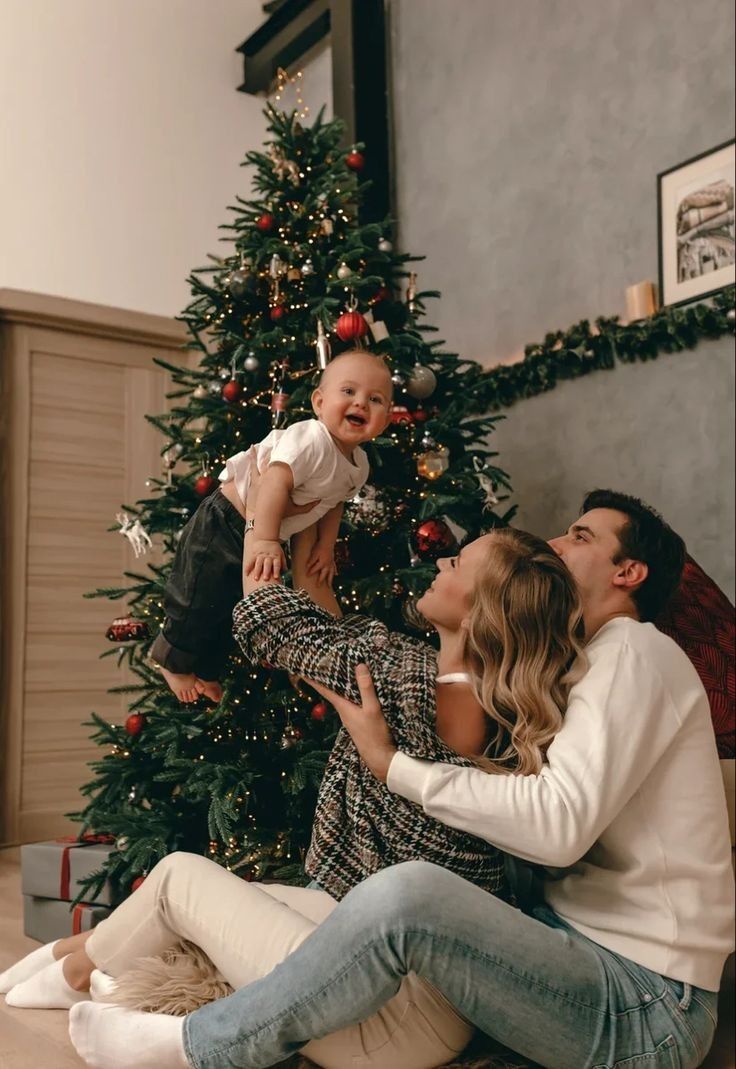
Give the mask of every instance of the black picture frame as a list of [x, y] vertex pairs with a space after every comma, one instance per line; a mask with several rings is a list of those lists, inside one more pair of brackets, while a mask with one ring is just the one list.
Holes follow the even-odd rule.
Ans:
[[[734, 224], [734, 190], [736, 186], [734, 167], [736, 139], [731, 139], [657, 174], [659, 296], [661, 306], [677, 306], [701, 300], [736, 282], [736, 265], [733, 258]], [[706, 270], [683, 279], [682, 275], [687, 263], [683, 259], [678, 236], [678, 211], [703, 212], [709, 209], [683, 208], [686, 199], [694, 195], [683, 190], [702, 181], [702, 194], [714, 189], [715, 183], [707, 183], [718, 171], [724, 174], [724, 183], [730, 184], [730, 210], [726, 199], [724, 228], [728, 231], [730, 225], [731, 261], [722, 266]], [[713, 248], [705, 248], [705, 261], [719, 255], [718, 244], [724, 244], [717, 227], [711, 240]], [[710, 223], [711, 227], [697, 233], [709, 233], [713, 223], [720, 216], [716, 215], [695, 224], [693, 231]], [[695, 253], [692, 249], [688, 260], [692, 264]], [[701, 252], [696, 249], [698, 258], [702, 260]], [[715, 211], [718, 206], [715, 202], [711, 209]]]

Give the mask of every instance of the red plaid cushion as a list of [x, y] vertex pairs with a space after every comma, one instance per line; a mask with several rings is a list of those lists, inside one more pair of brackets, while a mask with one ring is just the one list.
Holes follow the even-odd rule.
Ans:
[[688, 656], [699, 674], [709, 698], [713, 725], [720, 758], [736, 757], [736, 683], [734, 662], [736, 642], [736, 620], [734, 608], [721, 590], [693, 559], [688, 556], [681, 582], [669, 604], [656, 622], [659, 628], [675, 640]]

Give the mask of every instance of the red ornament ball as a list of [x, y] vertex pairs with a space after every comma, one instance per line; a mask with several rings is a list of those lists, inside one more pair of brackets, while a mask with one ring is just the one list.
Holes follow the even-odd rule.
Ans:
[[125, 730], [130, 736], [135, 737], [141, 734], [146, 724], [146, 718], [143, 714], [135, 713], [128, 716], [125, 722]]
[[275, 217], [270, 213], [264, 213], [256, 220], [256, 227], [263, 232], [269, 232], [275, 227]]
[[423, 560], [434, 560], [444, 552], [455, 547], [456, 543], [455, 537], [448, 525], [441, 519], [431, 519], [423, 522], [416, 529], [414, 535], [414, 541], [417, 554]]
[[312, 707], [311, 714], [312, 719], [322, 721], [328, 712], [328, 708], [325, 702], [319, 701]]
[[355, 151], [351, 151], [345, 158], [345, 165], [351, 170], [357, 173], [363, 170], [366, 162], [365, 157], [361, 152]]
[[281, 320], [285, 316], [286, 312], [283, 306], [278, 305], [270, 309], [269, 315], [272, 321], [276, 322]]
[[368, 325], [366, 320], [361, 313], [354, 311], [349, 311], [342, 314], [338, 319], [334, 330], [342, 342], [349, 342], [366, 335], [368, 331]]
[[135, 891], [145, 882], [146, 876], [139, 876], [132, 882], [131, 887], [131, 892]]
[[372, 303], [375, 305], [385, 301], [389, 301], [393, 299], [393, 292], [386, 286], [381, 286], [372, 299]]
[[418, 423], [422, 423], [426, 421], [429, 417], [427, 411], [420, 407], [415, 410], [413, 414], [414, 421]]
[[196, 479], [194, 486], [194, 490], [197, 495], [202, 498], [206, 497], [210, 494], [217, 488], [219, 484], [218, 480], [211, 476], [207, 475], [202, 475]]
[[234, 403], [242, 396], [243, 389], [241, 384], [237, 380], [233, 379], [227, 382], [226, 382], [222, 389], [222, 396], [227, 402]]

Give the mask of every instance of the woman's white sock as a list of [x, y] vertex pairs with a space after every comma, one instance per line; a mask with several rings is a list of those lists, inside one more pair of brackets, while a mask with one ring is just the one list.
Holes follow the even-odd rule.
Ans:
[[183, 1069], [191, 1069], [185, 1054], [183, 1039], [183, 1018], [155, 1013], [144, 1013], [105, 1003], [85, 1002], [73, 1006], [69, 1014], [69, 1032], [71, 1041], [77, 1052], [91, 1069]]
[[90, 978], [90, 994], [92, 1001], [99, 1002], [106, 1002], [115, 991], [117, 984], [117, 980], [100, 970], [96, 969], [92, 971]]
[[88, 991], [77, 991], [70, 986], [63, 975], [64, 958], [54, 961], [25, 981], [14, 986], [6, 996], [6, 1003], [11, 1006], [29, 1008], [68, 1009], [82, 1000], [89, 1000], [90, 996]]
[[8, 969], [0, 974], [0, 994], [7, 994], [15, 985], [23, 982], [54, 961], [53, 948], [59, 940], [57, 940], [34, 950]]

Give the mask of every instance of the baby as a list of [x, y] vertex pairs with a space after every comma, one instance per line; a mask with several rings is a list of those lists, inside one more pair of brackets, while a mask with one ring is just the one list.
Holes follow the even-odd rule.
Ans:
[[331, 585], [335, 572], [334, 550], [345, 501], [355, 496], [367, 480], [370, 466], [360, 445], [380, 435], [389, 423], [393, 391], [390, 373], [382, 359], [364, 350], [342, 353], [328, 365], [311, 397], [316, 418], [296, 423], [285, 429], [272, 431], [263, 441], [228, 459], [219, 477], [223, 486], [202, 503], [183, 531], [164, 595], [165, 624], [149, 651], [174, 694], [182, 701], [194, 701], [202, 694], [218, 702], [223, 692], [217, 680], [232, 645], [232, 610], [242, 596], [244, 575], [265, 581], [278, 579], [286, 566], [282, 542], [290, 540], [294, 586], [306, 590], [314, 601], [337, 616], [340, 612]]

